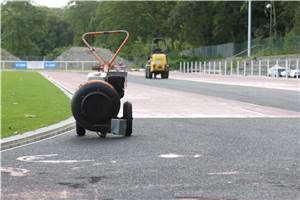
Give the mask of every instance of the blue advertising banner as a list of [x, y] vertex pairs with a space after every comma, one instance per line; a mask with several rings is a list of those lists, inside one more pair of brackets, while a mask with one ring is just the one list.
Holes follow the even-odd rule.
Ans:
[[15, 64], [15, 68], [18, 69], [26, 69], [27, 67], [27, 62], [25, 61], [17, 61]]
[[44, 64], [44, 68], [47, 69], [52, 69], [57, 68], [57, 64], [59, 63], [52, 61], [45, 61]]

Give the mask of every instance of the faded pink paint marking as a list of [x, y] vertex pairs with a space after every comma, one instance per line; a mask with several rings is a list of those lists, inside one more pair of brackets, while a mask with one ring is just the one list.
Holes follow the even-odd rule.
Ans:
[[80, 84], [84, 83], [87, 79], [87, 75], [83, 73], [75, 72], [53, 72], [45, 71], [44, 74], [49, 76], [59, 83], [61, 84], [69, 90], [74, 92], [78, 89]]

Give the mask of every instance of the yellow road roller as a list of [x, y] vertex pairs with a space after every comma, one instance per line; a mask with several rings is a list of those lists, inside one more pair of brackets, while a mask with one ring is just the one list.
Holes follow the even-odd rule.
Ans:
[[[123, 105], [123, 116], [119, 118], [118, 115], [121, 105], [120, 100], [124, 95], [124, 88], [127, 76], [126, 67], [115, 64], [113, 64], [118, 54], [128, 40], [129, 36], [128, 32], [124, 30], [116, 30], [114, 31], [109, 31], [89, 32], [82, 35], [82, 40], [99, 63], [97, 72], [92, 72], [88, 74], [88, 79], [85, 83], [81, 84], [79, 88], [72, 97], [71, 106], [72, 113], [76, 121], [76, 132], [78, 136], [83, 136], [86, 134], [86, 130], [95, 131], [100, 137], [105, 137], [107, 133], [110, 133], [118, 135], [131, 136], [132, 132], [132, 104], [126, 101]], [[109, 35], [107, 34], [115, 35], [120, 34], [125, 35], [118, 49], [113, 54], [110, 60], [106, 60], [96, 53], [95, 49], [87, 42], [87, 37], [92, 37], [104, 35]]]
[[169, 68], [167, 51], [166, 44], [165, 40], [162, 38], [154, 38], [152, 41], [151, 50], [151, 54], [148, 58], [148, 60], [146, 65], [145, 74], [146, 79], [149, 79], [156, 78], [157, 75], [160, 74], [162, 79], [168, 79], [169, 75]]

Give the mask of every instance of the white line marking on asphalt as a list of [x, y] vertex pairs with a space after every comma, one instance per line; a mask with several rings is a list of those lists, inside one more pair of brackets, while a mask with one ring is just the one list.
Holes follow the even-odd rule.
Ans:
[[235, 175], [240, 173], [237, 171], [229, 171], [227, 172], [218, 172], [208, 173], [208, 175]]
[[70, 169], [74, 170], [79, 170], [83, 168], [84, 167], [74, 167]]
[[1, 153], [4, 152], [16, 149], [22, 147], [28, 146], [34, 144], [45, 141], [46, 140], [52, 139], [63, 135], [75, 130], [76, 129], [71, 129], [73, 130], [70, 130], [66, 132], [60, 134], [47, 138], [37, 141], [26, 144], [11, 148], [0, 151]]
[[197, 154], [192, 157], [197, 158], [201, 157], [201, 155]]
[[97, 166], [104, 165], [104, 163], [95, 163], [91, 166]]
[[26, 169], [19, 168], [7, 167], [1, 167], [0, 170], [1, 172], [8, 173], [11, 175], [9, 176], [21, 177], [26, 176], [30, 174], [30, 171]]
[[164, 158], [178, 158], [185, 157], [198, 158], [202, 156], [203, 155], [198, 154], [192, 155], [181, 155], [170, 153], [168, 154], [163, 154], [159, 155], [159, 157]]
[[95, 160], [45, 160], [43, 159], [50, 157], [54, 157], [58, 155], [56, 154], [47, 154], [45, 155], [40, 155], [26, 156], [18, 157], [17, 159], [18, 161], [29, 162], [47, 163], [59, 164], [60, 163], [70, 163], [87, 162], [91, 162]]
[[171, 153], [167, 154], [163, 154], [159, 155], [159, 157], [164, 158], [175, 158], [184, 157], [184, 155], [180, 155]]
[[116, 162], [117, 161], [114, 160], [110, 161], [112, 164], [115, 164]]

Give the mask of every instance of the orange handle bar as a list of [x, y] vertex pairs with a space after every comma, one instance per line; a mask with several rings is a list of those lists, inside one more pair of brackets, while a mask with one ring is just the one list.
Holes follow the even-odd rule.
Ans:
[[[95, 57], [98, 62], [102, 63], [107, 70], [111, 68], [112, 68], [113, 65], [112, 65], [118, 54], [123, 47], [125, 45], [129, 38], [129, 32], [124, 30], [114, 30], [112, 31], [108, 31], [90, 32], [84, 33], [82, 36], [82, 40], [84, 43]], [[107, 62], [99, 55], [98, 55], [93, 47], [87, 42], [86, 37], [87, 36], [97, 36], [107, 34], [123, 34], [121, 33], [126, 34], [126, 35], [122, 42], [118, 48], [114, 53], [111, 59]]]

